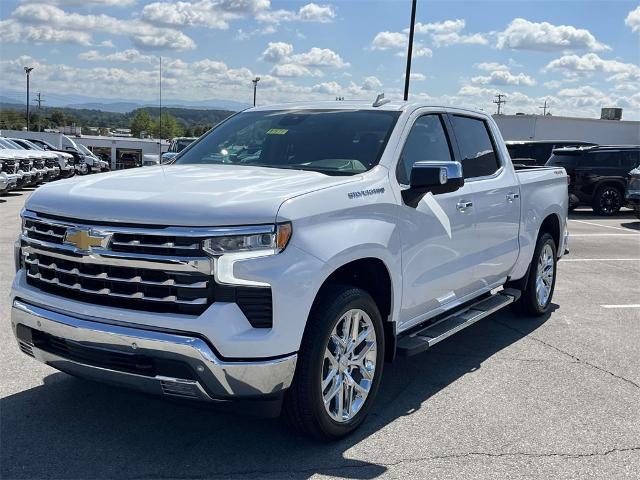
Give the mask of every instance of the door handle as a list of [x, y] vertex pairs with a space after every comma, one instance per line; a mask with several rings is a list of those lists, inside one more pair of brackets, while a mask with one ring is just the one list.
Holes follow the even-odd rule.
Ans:
[[506, 195], [507, 201], [508, 203], [512, 203], [517, 199], [519, 198], [519, 193], [510, 193]]
[[463, 213], [467, 211], [467, 209], [471, 208], [473, 205], [473, 203], [469, 201], [465, 201], [467, 202], [458, 202], [456, 206], [458, 211], [459, 211]]

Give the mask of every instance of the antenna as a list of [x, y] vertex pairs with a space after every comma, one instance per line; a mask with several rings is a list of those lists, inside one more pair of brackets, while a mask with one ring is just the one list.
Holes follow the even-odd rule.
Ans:
[[496, 99], [492, 102], [496, 104], [497, 104], [497, 115], [501, 115], [501, 106], [506, 103], [506, 100], [503, 100], [503, 98], [506, 98], [506, 95], [499, 93], [495, 95]]
[[379, 107], [390, 102], [390, 100], [384, 98], [384, 93], [380, 93], [376, 98], [372, 105], [374, 107]]

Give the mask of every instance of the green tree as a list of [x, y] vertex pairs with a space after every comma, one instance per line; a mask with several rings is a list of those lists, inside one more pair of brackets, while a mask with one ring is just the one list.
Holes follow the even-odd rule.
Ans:
[[159, 119], [154, 120], [151, 129], [153, 136], [157, 138], [168, 139], [178, 136], [182, 136], [183, 129], [176, 119], [176, 118], [171, 115], [167, 113], [162, 113], [162, 120], [161, 125], [162, 129], [160, 132], [160, 124]]
[[65, 126], [65, 117], [64, 113], [60, 110], [59, 109], [55, 109], [51, 114], [51, 120], [54, 126]]
[[152, 120], [149, 114], [146, 110], [140, 109], [136, 111], [136, 112], [130, 124], [130, 128], [133, 136], [140, 138], [141, 133], [144, 132], [150, 133], [152, 126]]

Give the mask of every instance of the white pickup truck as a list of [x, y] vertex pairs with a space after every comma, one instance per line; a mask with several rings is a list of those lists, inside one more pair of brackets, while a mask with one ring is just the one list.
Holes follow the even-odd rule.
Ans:
[[398, 355], [414, 355], [511, 303], [523, 314], [542, 315], [549, 311], [556, 277], [556, 263], [567, 247], [567, 178], [563, 168], [534, 167], [515, 171], [498, 129], [490, 116], [469, 110], [377, 101], [373, 105], [360, 102], [315, 103], [253, 108], [230, 117], [179, 154], [172, 164], [59, 181], [36, 190], [25, 204], [22, 233], [15, 248], [17, 274], [12, 289], [12, 326], [22, 352], [67, 373], [136, 388], [174, 398], [219, 402], [243, 399], [280, 409], [293, 426], [310, 435], [336, 439], [359, 427], [370, 409], [380, 384], [384, 364]]

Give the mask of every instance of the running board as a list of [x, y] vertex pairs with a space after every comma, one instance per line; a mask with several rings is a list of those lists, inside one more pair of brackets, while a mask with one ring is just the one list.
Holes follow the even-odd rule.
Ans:
[[520, 290], [510, 288], [501, 291], [472, 305], [466, 307], [432, 324], [421, 330], [399, 338], [397, 344], [397, 355], [402, 356], [411, 356], [425, 351], [434, 345], [463, 329], [492, 314], [519, 299], [521, 294]]

